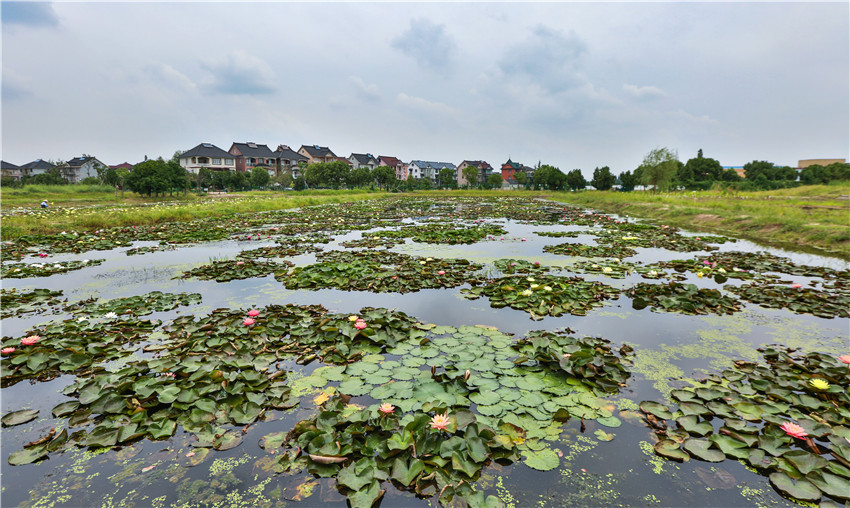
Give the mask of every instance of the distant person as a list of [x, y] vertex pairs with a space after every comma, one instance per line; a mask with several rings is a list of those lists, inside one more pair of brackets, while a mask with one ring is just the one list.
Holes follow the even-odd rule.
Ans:
[[45, 209], [48, 208], [48, 202], [47, 200], [43, 200], [41, 203], [41, 208]]

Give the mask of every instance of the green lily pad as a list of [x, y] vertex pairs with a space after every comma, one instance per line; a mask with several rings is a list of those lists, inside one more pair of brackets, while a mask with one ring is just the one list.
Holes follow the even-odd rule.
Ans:
[[710, 449], [711, 443], [709, 440], [692, 438], [687, 440], [683, 443], [682, 447], [692, 455], [702, 460], [709, 462], [721, 462], [726, 458], [722, 451], [714, 449]]
[[33, 420], [38, 417], [39, 411], [34, 409], [26, 409], [5, 414], [0, 420], [3, 427], [9, 427], [19, 425]]
[[794, 480], [786, 474], [782, 472], [776, 472], [769, 475], [771, 484], [778, 490], [784, 494], [792, 498], [803, 501], [817, 501], [821, 496], [821, 491], [812, 483], [807, 480], [803, 479]]

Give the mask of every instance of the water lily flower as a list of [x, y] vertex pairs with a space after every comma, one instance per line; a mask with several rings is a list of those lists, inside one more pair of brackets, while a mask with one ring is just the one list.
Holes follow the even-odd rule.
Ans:
[[447, 416], [447, 412], [443, 414], [435, 414], [432, 418], [430, 424], [430, 428], [437, 430], [446, 431], [447, 427], [450, 422]]
[[399, 278], [396, 276], [392, 276], [393, 281], [394, 280], [396, 280]]
[[5, 347], [7, 348], [0, 349], [0, 354], [6, 355], [10, 354], [16, 350], [16, 348], [14, 347]]
[[235, 264], [238, 266], [244, 265], [244, 262], [243, 261], [239, 261]]
[[521, 238], [521, 241], [524, 242], [526, 241], [526, 238]]
[[426, 263], [426, 261], [421, 261], [419, 262], [421, 265], [425, 265]]
[[591, 267], [595, 269], [600, 267], [596, 264], [592, 264], [592, 266]]
[[425, 261], [433, 261], [433, 258], [429, 257], [425, 259], [427, 260]]
[[846, 364], [850, 364], [850, 355], [841, 355], [837, 357], [841, 362]]
[[535, 261], [534, 264], [535, 265], [539, 265], [540, 263], [539, 261]]
[[103, 317], [107, 319], [113, 319], [118, 317], [118, 315], [114, 312], [105, 313]]
[[551, 290], [552, 292], [552, 287], [551, 287], [547, 285], [543, 287], [544, 291], [550, 292]]
[[608, 266], [604, 267], [603, 266], [602, 272], [608, 274], [606, 273], [611, 273], [613, 271], [611, 267], [606, 267]]
[[797, 424], [792, 422], [785, 422], [779, 427], [789, 435], [793, 437], [802, 439], [808, 435], [804, 428]]
[[698, 272], [697, 275], [700, 279], [701, 278], [704, 276], [703, 272]]
[[802, 284], [796, 283], [798, 284], [793, 284], [791, 287], [795, 289], [799, 289], [802, 288]]
[[539, 284], [531, 284], [530, 287], [530, 289], [535, 290], [533, 289], [538, 289], [540, 287]]
[[246, 314], [250, 317], [255, 317], [259, 315], [260, 314], [259, 310], [253, 309]]
[[727, 273], [725, 272], [727, 271], [723, 268], [719, 268], [718, 271], [719, 272], [723, 274]]
[[255, 322], [255, 320], [251, 318], [245, 318], [243, 321], [243, 325], [248, 326], [253, 325]]
[[358, 319], [355, 323], [354, 325], [356, 329], [360, 330], [364, 329], [368, 326], [366, 322], [362, 319]]
[[511, 266], [516, 266], [516, 263], [515, 262], [511, 262], [510, 265]]
[[78, 318], [77, 317], [77, 322], [80, 323], [87, 321], [87, 318], [82, 316]]
[[530, 296], [534, 293], [529, 289], [528, 289], [521, 292], [521, 295], [526, 296]]
[[827, 390], [830, 386], [828, 382], [820, 378], [813, 378], [809, 380], [809, 384], [814, 388], [818, 390]]
[[383, 403], [379, 408], [379, 412], [386, 414], [391, 414], [393, 413], [395, 408], [392, 404], [388, 403]]
[[532, 277], [528, 277], [526, 280], [529, 282], [535, 282], [535, 279]]
[[439, 275], [444, 275], [445, 273], [445, 271], [441, 270], [436, 273]]
[[21, 339], [21, 344], [26, 346], [35, 344], [42, 339], [41, 338], [41, 337], [37, 335], [32, 335]]

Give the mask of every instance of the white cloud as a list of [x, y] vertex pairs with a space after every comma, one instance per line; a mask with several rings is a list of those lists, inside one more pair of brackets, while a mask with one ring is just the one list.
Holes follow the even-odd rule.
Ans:
[[662, 89], [654, 86], [640, 86], [629, 84], [623, 84], [622, 89], [626, 94], [639, 99], [649, 99], [663, 97], [667, 95]]
[[397, 97], [397, 101], [402, 106], [425, 113], [440, 115], [455, 115], [455, 110], [449, 106], [443, 103], [430, 101], [421, 97], [411, 96], [403, 92], [400, 92]]
[[244, 51], [231, 51], [219, 57], [206, 59], [200, 65], [207, 72], [207, 76], [201, 81], [203, 88], [216, 93], [239, 95], [261, 95], [273, 93], [278, 90], [275, 73], [265, 61]]
[[377, 102], [380, 98], [380, 91], [377, 85], [373, 84], [368, 84], [362, 79], [352, 75], [349, 79], [354, 86], [355, 92], [359, 98], [372, 102]]
[[529, 38], [507, 49], [499, 62], [499, 66], [505, 78], [510, 80], [518, 78], [534, 85], [540, 86], [552, 93], [560, 92], [583, 85], [588, 79], [580, 72], [582, 55], [587, 53], [587, 45], [572, 29], [566, 34], [541, 24], [534, 28]]
[[411, 19], [410, 26], [405, 32], [393, 39], [391, 44], [393, 48], [397, 49], [414, 60], [425, 68], [440, 70], [445, 70], [451, 66], [456, 45], [453, 38], [446, 34], [445, 25], [441, 24], [436, 24], [425, 18]]

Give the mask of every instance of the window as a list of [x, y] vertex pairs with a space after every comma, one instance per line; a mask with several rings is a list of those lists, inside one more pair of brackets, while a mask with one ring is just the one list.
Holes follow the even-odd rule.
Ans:
[[203, 164], [207, 164], [209, 163], [209, 159], [206, 157], [199, 157], [198, 159], [198, 163]]
[[217, 165], [221, 165], [221, 158], [213, 158], [213, 160], [212, 164]]
[[225, 158], [225, 165], [233, 165], [234, 161], [234, 159], [230, 158]]

